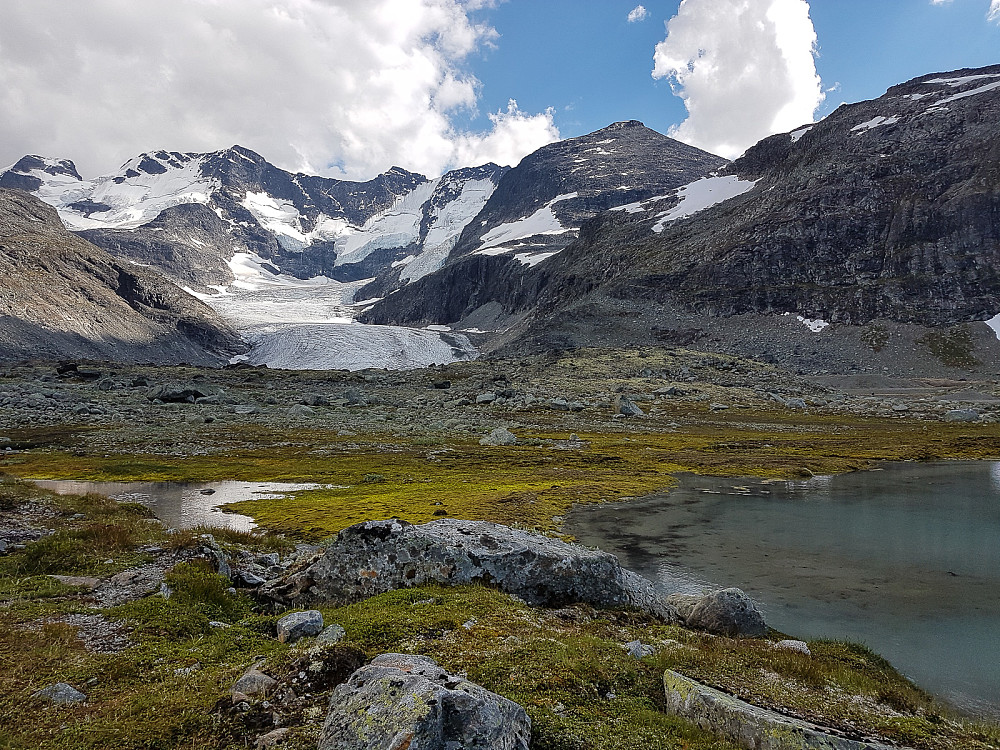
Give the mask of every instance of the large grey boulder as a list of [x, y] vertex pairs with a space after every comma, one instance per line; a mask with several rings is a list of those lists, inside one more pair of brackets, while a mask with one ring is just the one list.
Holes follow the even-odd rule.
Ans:
[[318, 750], [383, 750], [389, 748], [409, 748], [420, 750], [528, 750], [531, 733], [530, 720], [521, 706], [461, 677], [449, 674], [428, 657], [385, 653], [354, 673], [333, 691], [328, 715], [318, 745]]
[[487, 446], [507, 446], [516, 445], [518, 441], [517, 437], [507, 429], [502, 427], [498, 427], [492, 431], [489, 435], [480, 440], [480, 445]]
[[763, 616], [751, 598], [738, 588], [730, 588], [709, 593], [700, 597], [676, 595], [670, 597], [666, 600], [676, 608], [687, 627], [703, 630], [719, 635], [734, 637], [763, 637], [768, 630]]
[[316, 610], [308, 610], [300, 612], [294, 612], [279, 619], [277, 623], [277, 636], [279, 641], [283, 643], [293, 643], [302, 638], [319, 635], [325, 626], [322, 613]]
[[417, 526], [398, 520], [364, 522], [343, 530], [317, 561], [281, 580], [267, 584], [259, 591], [285, 606], [299, 599], [351, 602], [396, 589], [435, 583], [454, 585], [485, 583], [517, 596], [534, 606], [559, 606], [580, 602], [606, 607], [636, 608], [672, 623], [680, 621], [675, 608], [662, 600], [649, 580], [622, 568], [616, 556], [537, 534], [486, 522], [443, 519]]

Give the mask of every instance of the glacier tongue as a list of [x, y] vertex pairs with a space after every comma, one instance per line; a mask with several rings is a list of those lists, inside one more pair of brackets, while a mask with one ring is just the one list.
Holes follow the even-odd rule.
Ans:
[[201, 294], [189, 291], [214, 309], [237, 329], [253, 348], [243, 359], [250, 363], [285, 369], [364, 369], [368, 368], [407, 369], [476, 358], [479, 353], [466, 336], [445, 331], [388, 326], [363, 325], [353, 320], [360, 306], [353, 301], [355, 293], [371, 279], [343, 283], [324, 277], [304, 280], [271, 272], [265, 260], [248, 253], [240, 253], [229, 263], [236, 279], [229, 287], [218, 287], [218, 294]]

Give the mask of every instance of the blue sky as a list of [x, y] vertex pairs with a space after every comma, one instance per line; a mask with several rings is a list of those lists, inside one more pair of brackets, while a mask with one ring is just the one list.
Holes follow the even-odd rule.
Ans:
[[[665, 22], [676, 14], [680, 2], [644, 1], [649, 16], [642, 22], [629, 23], [626, 16], [638, 4], [633, 0], [511, 0], [479, 14], [501, 34], [494, 49], [484, 49], [469, 64], [482, 85], [480, 125], [486, 112], [503, 108], [509, 98], [515, 98], [523, 111], [536, 112], [552, 106], [555, 122], [564, 138], [587, 133], [620, 119], [637, 119], [663, 133], [686, 117], [683, 101], [672, 94], [669, 81], [652, 79], [653, 49], [665, 36]], [[823, 117], [842, 103], [879, 97], [890, 86], [926, 73], [1000, 63], [1000, 24], [987, 21], [988, 0], [955, 0], [948, 4], [933, 5], [929, 0], [810, 0], [810, 13], [818, 39], [817, 71], [828, 94], [816, 116]]]
[[925, 73], [1000, 63], [1000, 0], [665, 0], [643, 0], [645, 19], [628, 22], [637, 0], [173, 0], [0, 0], [0, 170], [28, 153], [74, 160], [84, 177], [108, 174], [139, 153], [162, 149], [203, 153], [243, 144], [284, 169], [366, 180], [396, 164], [432, 177], [449, 168], [493, 162], [510, 165], [547, 142], [596, 130], [628, 118], [729, 158], [768, 134], [790, 130], [825, 114], [840, 104], [879, 96], [890, 86]]

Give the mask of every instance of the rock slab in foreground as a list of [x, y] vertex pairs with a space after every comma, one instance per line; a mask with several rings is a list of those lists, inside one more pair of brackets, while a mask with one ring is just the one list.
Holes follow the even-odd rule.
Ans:
[[530, 720], [521, 706], [462, 678], [448, 673], [428, 657], [385, 653], [352, 674], [348, 681], [335, 688], [317, 750], [400, 750], [407, 748], [427, 750], [528, 750], [531, 733]]
[[343, 530], [321, 558], [307, 568], [263, 589], [265, 594], [287, 606], [301, 597], [352, 603], [394, 589], [437, 583], [452, 585], [479, 583], [493, 585], [536, 606], [560, 606], [580, 602], [605, 607], [636, 608], [672, 623], [680, 621], [675, 608], [662, 600], [649, 580], [622, 568], [615, 555], [489, 522], [442, 519], [416, 526], [399, 520], [365, 522]]
[[750, 750], [899, 750], [891, 746], [871, 741], [850, 739], [832, 734], [816, 725], [761, 708], [668, 670], [664, 675], [664, 682], [667, 710]]

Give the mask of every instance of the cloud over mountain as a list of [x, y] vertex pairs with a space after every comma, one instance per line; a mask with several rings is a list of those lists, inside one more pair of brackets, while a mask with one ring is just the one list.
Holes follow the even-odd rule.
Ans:
[[454, 0], [177, 0], [172, 2], [93, 0], [83, 3], [37, 0], [28, 3], [6, 3], [0, 33], [0, 159], [5, 165], [28, 151], [72, 157], [86, 174], [110, 171], [131, 154], [157, 148], [207, 152], [236, 142], [262, 152], [284, 168], [364, 179], [396, 163], [434, 176], [453, 164], [493, 160], [508, 163], [559, 137], [550, 112], [524, 113], [514, 105], [493, 115], [489, 133], [464, 132], [455, 127], [456, 115], [475, 110], [480, 83], [463, 65], [470, 55], [497, 39], [496, 30], [469, 17], [483, 2]]

